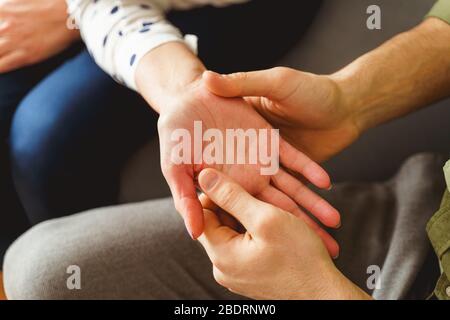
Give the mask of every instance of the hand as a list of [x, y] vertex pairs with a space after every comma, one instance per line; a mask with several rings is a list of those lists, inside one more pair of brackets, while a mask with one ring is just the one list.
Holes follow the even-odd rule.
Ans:
[[220, 75], [209, 71], [204, 73], [203, 79], [208, 89], [213, 93], [222, 97], [242, 97], [276, 128], [280, 128], [282, 136], [294, 146], [316, 161], [321, 162], [328, 159], [342, 150], [356, 140], [360, 134], [358, 128], [353, 120], [351, 112], [344, 101], [337, 81], [332, 76], [321, 76], [280, 67], [269, 70], [228, 75]]
[[67, 8], [64, 0], [0, 0], [0, 73], [8, 72], [22, 67], [40, 62], [62, 51], [79, 38], [79, 32], [75, 30], [69, 30], [66, 25], [67, 17]]
[[[260, 174], [261, 164], [203, 164], [194, 165], [194, 154], [192, 154], [192, 164], [174, 164], [171, 158], [172, 149], [180, 142], [172, 140], [171, 136], [174, 130], [181, 128], [186, 129], [194, 136], [194, 121], [201, 121], [203, 126], [203, 132], [210, 128], [219, 130], [225, 136], [226, 129], [273, 129], [251, 106], [241, 99], [227, 99], [218, 97], [207, 91], [200, 80], [184, 88], [184, 92], [177, 95], [172, 105], [168, 104], [162, 112], [158, 123], [160, 139], [162, 169], [174, 197], [176, 209], [184, 216], [187, 227], [194, 239], [200, 236], [203, 231], [203, 209], [197, 197], [194, 181], [201, 170], [207, 167], [219, 170], [237, 181], [251, 194], [262, 200], [280, 207], [303, 219], [314, 229], [324, 242], [332, 256], [337, 256], [339, 251], [338, 246], [334, 239], [314, 222], [299, 206], [304, 208], [316, 217], [325, 225], [329, 227], [336, 227], [340, 225], [340, 216], [336, 209], [282, 169], [271, 176], [264, 176]], [[300, 152], [281, 139], [279, 152], [281, 163], [287, 168], [299, 173], [315, 185], [321, 188], [330, 188], [330, 179], [323, 169]], [[249, 143], [246, 150], [248, 154]]]
[[223, 225], [204, 199], [205, 230], [199, 240], [206, 250], [214, 266], [213, 270], [216, 281], [233, 292], [254, 299], [367, 299], [371, 298], [339, 272], [334, 265], [323, 244], [317, 236], [303, 221], [284, 211], [254, 198], [239, 185], [223, 174], [213, 169], [206, 169], [199, 174], [199, 183], [202, 189], [210, 199], [224, 210], [234, 216], [246, 229], [245, 233], [241, 234]]

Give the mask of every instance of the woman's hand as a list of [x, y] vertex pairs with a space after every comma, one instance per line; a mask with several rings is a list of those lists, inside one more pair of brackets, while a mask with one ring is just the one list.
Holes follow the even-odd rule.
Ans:
[[314, 160], [320, 162], [324, 161], [343, 150], [359, 137], [360, 131], [355, 122], [352, 113], [341, 92], [337, 81], [332, 76], [322, 76], [298, 71], [293, 69], [279, 67], [268, 70], [228, 75], [220, 75], [209, 71], [204, 74], [203, 78], [206, 86], [213, 93], [222, 97], [243, 97], [250, 104], [274, 126], [281, 129], [281, 134], [300, 151], [304, 152]]
[[214, 266], [213, 270], [216, 281], [233, 292], [253, 299], [369, 299], [370, 297], [341, 274], [334, 265], [322, 242], [306, 223], [283, 210], [254, 198], [239, 185], [225, 175], [214, 169], [204, 169], [199, 176], [199, 184], [209, 199], [238, 220], [245, 227], [246, 232], [242, 234], [222, 224], [214, 211], [216, 207], [211, 207], [204, 197], [202, 202], [205, 207], [205, 231], [199, 240], [206, 250]]
[[64, 50], [80, 36], [78, 30], [69, 30], [66, 25], [67, 19], [67, 7], [64, 0], [0, 0], [0, 73], [8, 72], [22, 67], [40, 62]]

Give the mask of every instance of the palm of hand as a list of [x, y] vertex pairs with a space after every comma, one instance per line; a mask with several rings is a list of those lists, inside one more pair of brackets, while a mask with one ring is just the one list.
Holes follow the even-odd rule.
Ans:
[[[315, 215], [325, 224], [332, 227], [339, 223], [339, 215], [337, 211], [294, 178], [281, 169], [273, 176], [264, 176], [260, 174], [261, 164], [184, 164], [175, 165], [171, 160], [172, 150], [180, 141], [172, 141], [172, 132], [177, 129], [184, 128], [194, 137], [194, 121], [201, 121], [204, 133], [206, 129], [217, 129], [225, 136], [226, 129], [272, 129], [271, 125], [248, 104], [242, 99], [226, 99], [214, 95], [201, 86], [192, 90], [174, 104], [173, 111], [168, 110], [160, 116], [159, 125], [162, 169], [171, 189], [177, 209], [183, 216], [189, 231], [193, 237], [197, 237], [203, 232], [203, 211], [197, 197], [194, 182], [200, 171], [207, 167], [222, 171], [244, 187], [249, 193], [262, 200], [270, 203], [303, 218], [308, 224], [312, 226], [323, 240], [332, 255], [336, 254], [338, 248], [336, 242], [322, 229], [305, 214], [299, 207], [299, 204]], [[282, 164], [289, 168], [302, 174], [319, 187], [326, 188], [330, 186], [329, 177], [321, 168], [280, 138], [280, 159]], [[299, 189], [305, 192], [293, 194]], [[246, 144], [246, 155], [248, 156], [248, 144]], [[195, 154], [191, 154], [193, 163]], [[316, 206], [319, 201], [322, 205]]]
[[[222, 133], [225, 138], [226, 129], [270, 129], [272, 128], [266, 120], [262, 117], [249, 105], [241, 99], [226, 99], [218, 97], [204, 90], [198, 89], [198, 92], [191, 94], [187, 101], [182, 99], [183, 105], [176, 108], [178, 112], [172, 113], [168, 118], [161, 117], [159, 122], [162, 151], [162, 159], [163, 167], [172, 162], [170, 158], [174, 146], [180, 142], [170, 140], [170, 134], [175, 130], [181, 128], [188, 129], [192, 137], [194, 137], [194, 121], [201, 121], [203, 128], [203, 133], [208, 129], [217, 129]], [[184, 169], [194, 178], [205, 168], [214, 168], [221, 171], [229, 176], [245, 188], [250, 193], [255, 196], [263, 192], [270, 184], [270, 176], [262, 176], [260, 173], [261, 164], [225, 164], [221, 163], [209, 164], [202, 163], [198, 165], [192, 164], [187, 164], [183, 165]], [[249, 151], [247, 147], [245, 151], [247, 157]], [[192, 163], [194, 163], [194, 155], [192, 152]]]

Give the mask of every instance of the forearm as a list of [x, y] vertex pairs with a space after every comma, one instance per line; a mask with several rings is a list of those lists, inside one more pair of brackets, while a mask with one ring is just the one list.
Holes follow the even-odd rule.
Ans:
[[172, 42], [160, 46], [145, 55], [139, 63], [136, 72], [136, 82], [139, 92], [154, 109], [159, 113], [163, 112], [164, 106], [172, 105], [171, 100], [178, 97], [180, 93], [190, 86], [195, 85], [201, 77], [202, 74], [205, 69], [204, 65], [186, 45], [176, 42]]
[[450, 95], [450, 26], [446, 23], [435, 18], [430, 18], [414, 29], [399, 35], [375, 50], [366, 54], [332, 76], [338, 83], [342, 91], [341, 100], [343, 104], [348, 110], [361, 132], [388, 121], [402, 116]]

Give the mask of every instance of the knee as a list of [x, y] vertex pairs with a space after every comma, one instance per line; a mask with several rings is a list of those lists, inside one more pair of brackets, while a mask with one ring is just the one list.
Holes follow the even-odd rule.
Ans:
[[47, 159], [43, 156], [47, 153], [45, 149], [49, 146], [48, 138], [46, 135], [46, 130], [47, 130], [45, 121], [38, 116], [34, 117], [28, 110], [24, 112], [18, 112], [14, 118], [12, 123], [10, 135], [10, 152], [13, 164], [16, 169], [25, 176], [42, 172], [46, 165]]
[[54, 240], [54, 233], [52, 225], [53, 222], [49, 221], [36, 226], [20, 237], [8, 250], [5, 256], [3, 265], [4, 283], [5, 291], [8, 299], [15, 300], [41, 300], [64, 299], [69, 297], [71, 287], [69, 286], [67, 281], [69, 274], [67, 274], [68, 267], [64, 253], [59, 250], [60, 242]]

